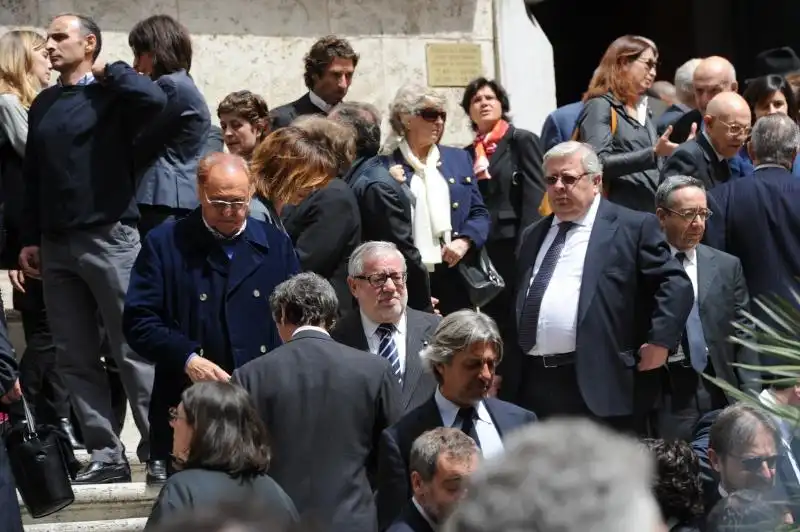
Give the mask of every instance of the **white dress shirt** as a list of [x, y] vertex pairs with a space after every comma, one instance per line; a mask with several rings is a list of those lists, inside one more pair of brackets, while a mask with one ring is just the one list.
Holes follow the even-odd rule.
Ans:
[[296, 336], [299, 333], [303, 331], [314, 331], [322, 333], [328, 336], [330, 336], [329, 332], [323, 328], [314, 326], [305, 325], [299, 327], [292, 333], [292, 337]]
[[329, 113], [333, 106], [329, 104], [324, 100], [317, 95], [313, 91], [309, 91], [309, 97], [312, 103], [321, 110], [326, 113]]
[[[798, 464], [797, 458], [793, 453], [791, 445], [795, 435], [795, 429], [790, 422], [774, 415], [770, 414], [778, 427], [781, 443], [784, 448], [783, 452], [787, 457], [791, 465], [796, 478], [800, 483], [800, 464]], [[759, 395], [759, 399], [761, 403], [767, 406], [775, 406], [778, 404], [774, 395], [769, 389], [765, 389]]]
[[[683, 260], [682, 265], [690, 279], [693, 287], [695, 302], [698, 297], [698, 268], [696, 248], [692, 248], [692, 249], [684, 251], [685, 255], [685, 259]], [[680, 251], [670, 244], [670, 247], [673, 257]]]
[[[536, 356], [574, 352], [576, 348], [576, 330], [578, 309], [585, 259], [591, 233], [601, 198], [598, 193], [586, 214], [581, 218], [574, 221], [574, 225], [567, 234], [565, 244], [543, 298], [537, 325], [537, 344], [529, 354]], [[558, 217], [554, 217], [550, 228], [537, 255], [529, 285], [529, 290], [546, 254], [556, 237], [561, 221]]]
[[[392, 337], [397, 348], [398, 357], [400, 368], [400, 374], [405, 376], [406, 362], [407, 320], [405, 311], [396, 325]], [[373, 321], [360, 310], [362, 325], [369, 349], [370, 353], [378, 355], [381, 336], [377, 331], [380, 324]]]
[[[477, 436], [480, 441], [480, 446], [483, 457], [488, 458], [502, 453], [504, 447], [498, 431], [483, 401], [480, 401], [474, 405], [477, 417], [474, 423]], [[456, 426], [457, 417], [460, 407], [442, 395], [438, 386], [434, 398], [441, 417], [443, 422], [443, 427], [461, 428], [461, 425]]]

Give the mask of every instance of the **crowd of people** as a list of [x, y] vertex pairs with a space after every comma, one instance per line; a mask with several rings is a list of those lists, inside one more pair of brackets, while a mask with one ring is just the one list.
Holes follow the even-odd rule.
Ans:
[[[0, 392], [10, 428], [20, 421], [23, 395], [39, 422], [57, 427], [73, 448], [89, 453], [73, 484], [131, 482], [131, 468], [120, 435], [128, 405], [141, 438], [136, 452], [149, 484], [162, 486], [146, 530], [186, 530], [200, 523], [235, 523], [243, 530], [287, 530], [295, 526], [339, 532], [484, 531], [721, 532], [755, 524], [767, 532], [796, 519], [800, 480], [794, 427], [775, 412], [800, 404], [800, 381], [786, 378], [764, 385], [756, 367], [777, 362], [753, 349], [752, 319], [769, 324], [776, 315], [750, 299], [777, 296], [794, 304], [792, 280], [800, 270], [798, 81], [800, 61], [791, 49], [770, 50], [759, 56], [765, 75], [746, 82], [741, 97], [734, 67], [723, 57], [692, 59], [676, 71], [674, 84], [656, 80], [659, 52], [652, 40], [631, 34], [613, 41], [596, 68], [582, 101], [559, 108], [548, 117], [540, 135], [513, 126], [508, 92], [496, 81], [479, 77], [465, 88], [461, 105], [475, 133], [469, 147], [442, 145], [448, 102], [427, 86], [410, 83], [399, 88], [389, 107], [387, 136], [375, 105], [344, 100], [358, 72], [359, 54], [340, 36], [321, 37], [304, 56], [306, 94], [273, 110], [257, 92], [236, 89], [217, 104], [218, 127], [191, 76], [192, 44], [188, 30], [168, 15], [155, 15], [137, 23], [128, 36], [134, 63], [102, 62], [102, 31], [89, 16], [66, 14], [53, 18], [45, 34], [17, 29], [0, 37], [0, 170], [3, 206], [3, 266], [8, 269], [27, 344], [19, 366], [6, 334], [0, 334]], [[8, 458], [0, 445], [0, 530], [22, 531]]]

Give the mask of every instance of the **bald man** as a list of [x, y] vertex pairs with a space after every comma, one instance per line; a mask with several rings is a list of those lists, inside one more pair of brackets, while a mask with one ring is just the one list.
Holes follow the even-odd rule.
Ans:
[[684, 142], [690, 135], [692, 124], [696, 124], [698, 131], [702, 129], [703, 119], [709, 102], [720, 93], [729, 92], [737, 92], [738, 88], [735, 67], [726, 59], [719, 56], [711, 56], [700, 61], [693, 74], [693, 84], [695, 104], [695, 110], [690, 111], [685, 114], [673, 124], [673, 131], [669, 139], [674, 142]]
[[198, 166], [197, 188], [200, 206], [184, 218], [157, 226], [147, 236], [133, 268], [124, 310], [123, 327], [126, 339], [139, 354], [155, 364], [155, 379], [150, 407], [151, 460], [159, 460], [165, 468], [173, 450], [169, 411], [180, 403], [182, 391], [196, 381], [228, 381], [233, 370], [280, 345], [281, 341], [270, 310], [269, 297], [276, 286], [301, 270], [289, 236], [273, 225], [248, 217], [248, 206], [255, 188], [244, 159], [231, 154], [213, 153], [201, 160]]
[[661, 174], [661, 182], [671, 175], [682, 175], [694, 177], [702, 181], [707, 190], [730, 179], [730, 170], [727, 160], [735, 156], [746, 140], [751, 127], [751, 113], [747, 102], [735, 92], [722, 92], [711, 99], [705, 107], [702, 131], [695, 138], [684, 143], [676, 149], [663, 166]]

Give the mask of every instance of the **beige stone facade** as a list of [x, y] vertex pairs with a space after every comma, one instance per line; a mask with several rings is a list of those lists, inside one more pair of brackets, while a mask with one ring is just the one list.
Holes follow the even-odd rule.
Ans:
[[[384, 113], [396, 90], [406, 81], [426, 82], [425, 44], [433, 42], [468, 42], [482, 45], [484, 73], [493, 77], [495, 72], [493, 0], [0, 0], [0, 31], [17, 26], [45, 26], [53, 15], [63, 12], [80, 12], [94, 17], [103, 31], [103, 58], [110, 61], [120, 59], [131, 62], [131, 53], [127, 43], [127, 33], [138, 20], [157, 13], [170, 14], [186, 25], [194, 36], [195, 53], [192, 73], [213, 111], [222, 97], [234, 90], [249, 89], [263, 94], [272, 108], [295, 99], [304, 92], [302, 58], [315, 39], [330, 33], [346, 36], [362, 56], [348, 99], [368, 101], [377, 105]], [[449, 101], [449, 116], [444, 143], [459, 145], [471, 141], [468, 123], [460, 107], [461, 89], [441, 89]]]

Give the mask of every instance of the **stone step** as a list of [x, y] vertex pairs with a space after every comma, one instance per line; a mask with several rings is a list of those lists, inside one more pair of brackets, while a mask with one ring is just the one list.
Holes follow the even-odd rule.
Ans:
[[[141, 463], [135, 453], [126, 453], [126, 457], [129, 463], [131, 468], [132, 482], [146, 482], [146, 477], [145, 464]], [[74, 452], [76, 459], [85, 464], [89, 462], [89, 454], [84, 450], [75, 450]]]
[[24, 526], [24, 532], [138, 532], [143, 531], [148, 518], [131, 518], [129, 519], [116, 519], [96, 521], [88, 521], [64, 523], [56, 525], [53, 523], [31, 524]]
[[143, 482], [84, 485], [74, 485], [75, 502], [60, 511], [43, 518], [37, 519], [32, 518], [20, 501], [24, 525], [37, 524], [59, 523], [58, 528], [52, 527], [59, 532], [63, 531], [60, 523], [90, 522], [95, 521], [146, 518], [150, 515], [153, 504], [160, 490], [160, 486], [149, 487]]

